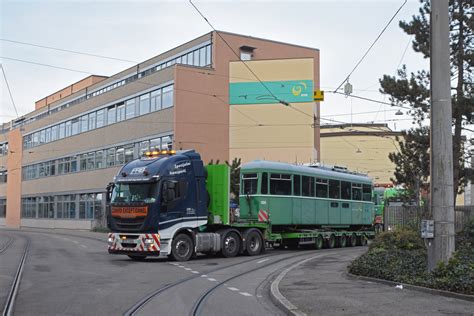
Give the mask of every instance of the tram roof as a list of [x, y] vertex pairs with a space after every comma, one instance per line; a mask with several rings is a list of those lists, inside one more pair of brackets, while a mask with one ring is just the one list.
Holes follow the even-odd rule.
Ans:
[[353, 181], [355, 182], [372, 183], [372, 179], [366, 175], [358, 174], [351, 173], [348, 171], [333, 170], [333, 168], [322, 166], [314, 167], [295, 165], [290, 164], [286, 163], [269, 161], [261, 160], [255, 160], [242, 165], [242, 170], [263, 170], [283, 172], [288, 172], [294, 174], [306, 174], [310, 175], [319, 176], [323, 178], [331, 178], [335, 179]]

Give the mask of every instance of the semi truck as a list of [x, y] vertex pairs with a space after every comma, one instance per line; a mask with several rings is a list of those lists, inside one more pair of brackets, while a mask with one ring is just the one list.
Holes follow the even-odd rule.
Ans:
[[230, 184], [229, 167], [225, 165], [204, 165], [199, 153], [193, 150], [155, 150], [145, 152], [143, 156], [124, 165], [107, 188], [107, 223], [110, 230], [108, 237], [108, 253], [113, 254], [124, 254], [135, 260], [142, 260], [149, 256], [167, 256], [178, 261], [186, 261], [200, 253], [232, 257], [240, 254], [255, 255], [262, 253], [266, 247], [294, 248], [305, 247], [318, 249], [325, 246], [329, 248], [365, 245], [368, 239], [374, 236], [374, 205], [372, 201], [373, 185], [369, 177], [336, 167], [302, 166], [270, 161], [254, 161], [242, 165], [240, 172], [240, 182], [239, 207], [229, 207], [230, 195]]

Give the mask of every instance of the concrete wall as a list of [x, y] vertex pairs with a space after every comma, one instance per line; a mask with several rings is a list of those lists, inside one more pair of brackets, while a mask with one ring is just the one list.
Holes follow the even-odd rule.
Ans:
[[226, 90], [228, 84], [226, 80], [218, 76], [214, 75], [214, 71], [210, 69], [205, 72], [199, 68], [177, 65], [175, 69], [175, 76], [176, 80], [175, 87], [175, 118], [174, 116], [175, 146], [176, 149], [196, 149], [201, 155], [204, 162], [208, 163], [211, 159], [223, 162], [229, 159], [229, 110], [227, 98], [221, 94]]
[[22, 219], [21, 223], [21, 227], [47, 228], [48, 229], [71, 229], [90, 230], [93, 228], [94, 222], [93, 220], [71, 220], [49, 219]]
[[77, 82], [71, 85], [40, 100], [35, 102], [35, 108], [36, 110], [60, 100], [74, 93], [86, 88], [107, 78], [108, 77], [102, 76], [98, 76], [92, 75]]

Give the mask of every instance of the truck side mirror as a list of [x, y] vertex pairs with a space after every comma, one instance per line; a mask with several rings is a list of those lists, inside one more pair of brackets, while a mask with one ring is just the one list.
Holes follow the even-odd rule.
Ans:
[[111, 182], [106, 186], [106, 201], [108, 204], [111, 200], [111, 198], [112, 192], [115, 187], [115, 183]]

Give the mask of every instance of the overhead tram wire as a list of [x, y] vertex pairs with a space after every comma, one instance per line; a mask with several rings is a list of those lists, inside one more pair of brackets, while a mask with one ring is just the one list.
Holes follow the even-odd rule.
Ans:
[[14, 101], [10, 87], [5, 73], [4, 68], [2, 64], [0, 64], [0, 69], [1, 67], [3, 75], [7, 88], [7, 89], [9, 93], [10, 98], [14, 108], [16, 115], [17, 119], [19, 117], [16, 105]]
[[8, 39], [0, 38], [0, 41], [8, 42], [18, 44], [30, 46], [47, 49], [53, 50], [70, 53], [77, 54], [94, 57], [106, 59], [120, 61], [135, 64], [139, 62], [119, 58], [102, 55], [83, 52], [71, 50], [60, 48], [42, 45], [24, 42], [12, 40]]
[[199, 14], [216, 33], [226, 45], [233, 53], [244, 65], [252, 74], [257, 80], [268, 92], [272, 97], [280, 103], [284, 104], [285, 105], [289, 105], [287, 102], [276, 97], [276, 95], [269, 89], [265, 83], [260, 80], [260, 79], [255, 73], [247, 64], [246, 62], [241, 59], [239, 55], [230, 45], [223, 37], [214, 27], [198, 8], [196, 6], [192, 1], [193, 0], [188, 0], [189, 2], [195, 9]]
[[341, 87], [349, 78], [369, 53], [372, 48], [376, 43], [391, 23], [396, 16], [404, 6], [407, 2], [407, 0], [404, 0], [403, 4], [401, 5], [388, 22], [379, 34], [374, 41], [367, 50], [354, 67], [351, 71], [335, 90], [332, 92], [336, 93]]
[[91, 75], [95, 75], [92, 73], [88, 72], [74, 69], [47, 64], [36, 62], [29, 61], [21, 59], [12, 58], [10, 57], [0, 56], [0, 59], [4, 59], [9, 60], [26, 63], [42, 66], [54, 68], [64, 70], [81, 73]]

